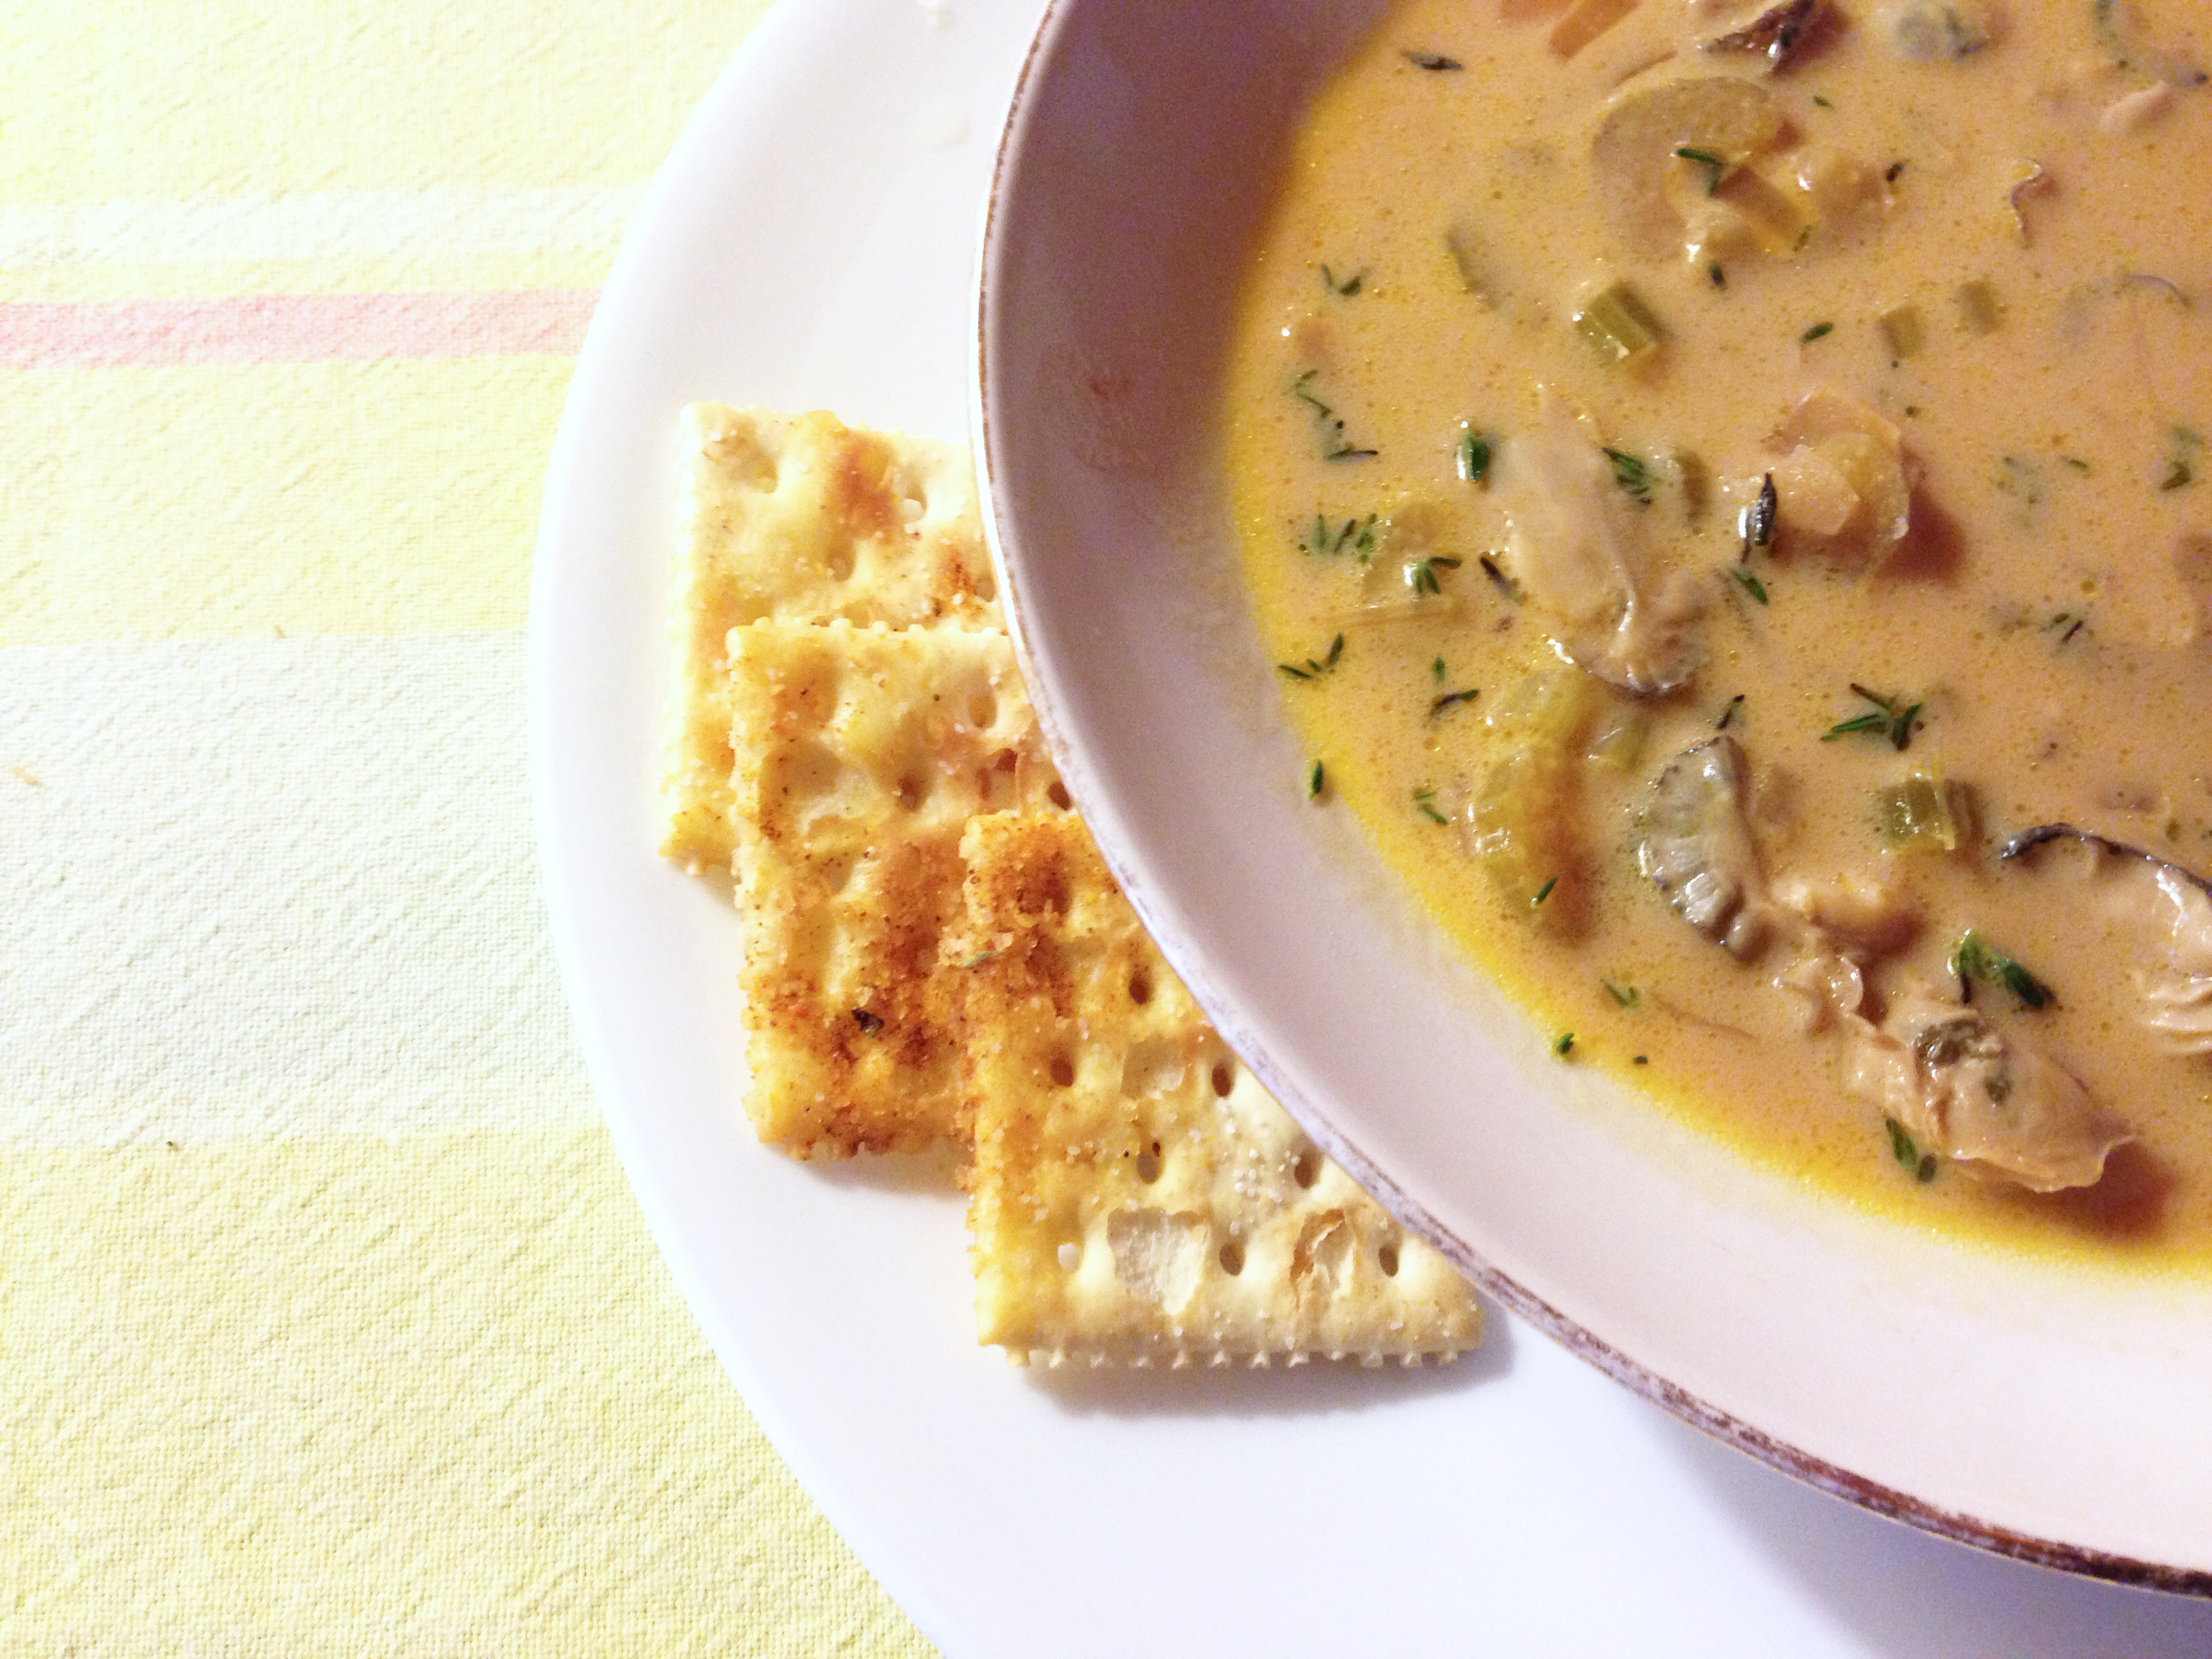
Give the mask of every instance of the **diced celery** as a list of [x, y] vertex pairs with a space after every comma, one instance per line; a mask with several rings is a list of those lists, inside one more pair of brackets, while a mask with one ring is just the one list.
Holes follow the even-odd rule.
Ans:
[[1877, 315], [1877, 325], [1893, 361], [1901, 361], [1917, 354], [1925, 341], [1922, 316], [1917, 306], [1908, 303], [1889, 308]]
[[1649, 357], [1659, 347], [1663, 333], [1661, 325], [1635, 290], [1625, 282], [1613, 282], [1596, 292], [1573, 313], [1572, 321], [1578, 334], [1603, 361], [1612, 363], [1633, 363]]
[[1603, 695], [1596, 681], [1578, 671], [1565, 669], [1529, 677], [1508, 691], [1486, 719], [1487, 745], [1495, 757], [1475, 793], [1468, 814], [1470, 850], [1506, 906], [1553, 929], [1571, 929], [1583, 919], [1580, 883], [1560, 880], [1579, 866], [1581, 856], [1575, 823], [1583, 749]]
[[1978, 278], [1963, 284], [1957, 289], [1954, 296], [1963, 325], [1969, 331], [1978, 334], [1988, 334], [1998, 327], [2002, 316], [2002, 305], [1993, 284], [1986, 278]]
[[1890, 848], [1900, 852], [1951, 852], [1967, 839], [1967, 808], [1959, 788], [1924, 773], [1915, 773], [1901, 782], [1880, 788], [1875, 799], [1877, 831]]

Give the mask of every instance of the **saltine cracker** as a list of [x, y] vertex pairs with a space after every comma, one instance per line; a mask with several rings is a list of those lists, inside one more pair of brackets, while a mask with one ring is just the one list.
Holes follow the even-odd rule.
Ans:
[[665, 775], [664, 854], [695, 870], [726, 866], [732, 848], [728, 633], [759, 619], [806, 623], [841, 620], [900, 627], [939, 621], [987, 629], [1002, 627], [969, 453], [960, 445], [848, 428], [826, 411], [793, 415], [706, 403], [685, 410], [671, 614], [674, 682]]
[[1401, 1228], [1317, 1150], [1209, 1026], [1115, 886], [1079, 820], [1001, 814], [975, 819], [963, 841], [967, 866], [963, 1028], [973, 1139], [969, 1220], [980, 1340], [1005, 1347], [1010, 1358], [1174, 1364], [1333, 1358], [1451, 1357], [1480, 1340], [1480, 1310], [1465, 1281], [1443, 1256]]
[[1056, 814], [1067, 799], [1044, 750], [1006, 635], [941, 626], [907, 629], [757, 622], [730, 632], [734, 855], [744, 942], [744, 989], [752, 1083], [746, 1106], [761, 1139], [798, 1155], [847, 1156], [860, 1151], [913, 1150], [964, 1132], [957, 1028], [957, 969], [939, 962], [942, 937], [963, 913], [961, 836], [971, 816], [1015, 807]]

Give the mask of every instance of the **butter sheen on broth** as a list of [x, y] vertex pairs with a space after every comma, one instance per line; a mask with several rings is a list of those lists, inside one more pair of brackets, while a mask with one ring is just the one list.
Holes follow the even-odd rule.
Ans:
[[[2001, 860], [2008, 836], [2058, 822], [2212, 875], [2212, 24], [2190, 0], [1735, 5], [1407, 0], [1316, 100], [1253, 258], [1229, 364], [1227, 445], [1249, 591], [1293, 722], [1380, 854], [1453, 935], [1571, 1044], [1565, 1061], [1618, 1067], [1706, 1131], [1861, 1203], [1970, 1237], [2139, 1262], [2212, 1263], [2212, 1060], [2146, 1024], [2145, 968], [2193, 985], [2148, 863], [2067, 839]], [[2033, 1194], [1890, 1104], [1869, 1068], [1869, 1031], [1932, 1066], [1958, 1059], [1963, 1019], [1975, 1041], [2042, 1054], [2130, 1132], [2092, 1183]], [[1743, 907], [1699, 932], [1652, 879], [1655, 795], [1679, 756], [1737, 756], [1752, 869]], [[1758, 48], [1705, 46], [1759, 20], [1806, 22], [1780, 68]], [[1996, 1103], [2033, 1069], [2009, 1048], [1968, 1104]], [[2051, 997], [2030, 1006], [2004, 963]]]

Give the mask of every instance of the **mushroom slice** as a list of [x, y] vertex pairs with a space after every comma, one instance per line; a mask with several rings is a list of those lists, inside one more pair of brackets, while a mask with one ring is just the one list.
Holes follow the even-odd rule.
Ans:
[[1970, 1007], [1921, 992], [1895, 998], [1878, 1026], [1854, 1016], [1850, 1080], [1854, 1091], [1881, 1104], [1920, 1144], [1976, 1174], [2006, 1180], [2040, 1193], [2090, 1185], [2100, 1179], [2108, 1152], [2133, 1137], [2126, 1124], [2097, 1103], [2071, 1074], [2023, 1038], [1999, 1031]]
[[1757, 954], [1768, 939], [1772, 921], [1747, 817], [1746, 767], [1741, 749], [1732, 738], [1723, 735], [1703, 741], [1677, 756], [1660, 774], [1638, 820], [1635, 851], [1638, 867], [1658, 889], [1674, 910], [1705, 936], [1745, 960]]
[[1766, 88], [1741, 76], [1716, 76], [1681, 80], [1626, 92], [1601, 119], [1593, 141], [1592, 157], [1597, 206], [1608, 233], [1623, 246], [1639, 257], [1657, 259], [1681, 252], [1685, 242], [1683, 218], [1668, 194], [1669, 170], [1692, 165], [1678, 160], [1678, 151], [1692, 151], [1732, 167], [1772, 148], [1783, 131], [1783, 114]]
[[2069, 842], [2087, 854], [2086, 877], [2098, 909], [2130, 944], [2131, 974], [2141, 1000], [2137, 1018], [2168, 1052], [2185, 1055], [2212, 1054], [2212, 883], [2149, 853], [2060, 823], [2035, 827], [2013, 837], [1999, 851], [2002, 860], [2020, 859], [2056, 842]]
[[1637, 521], [1643, 510], [1622, 489], [1608, 453], [1591, 440], [1565, 402], [1546, 391], [1534, 427], [1506, 449], [1498, 489], [1509, 524], [1508, 557], [1522, 593], [1542, 613], [1547, 631], [1563, 657], [1610, 684], [1640, 696], [1665, 693], [1689, 681], [1699, 664], [1702, 648], [1693, 629], [1697, 605], [1687, 583], [1654, 580], [1643, 543], [1649, 528]]
[[1953, 0], [1895, 0], [1880, 9], [1879, 24], [1894, 56], [1911, 62], [1957, 61], [1972, 55], [1989, 45], [1992, 31], [1989, 17], [1980, 6]]
[[1706, 51], [1754, 52], [1765, 58], [1775, 70], [1788, 67], [1827, 9], [1827, 0], [1782, 0], [1743, 27], [1703, 43]]

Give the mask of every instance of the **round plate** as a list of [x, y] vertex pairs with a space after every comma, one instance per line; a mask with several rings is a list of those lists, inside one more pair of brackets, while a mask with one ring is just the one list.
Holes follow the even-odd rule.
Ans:
[[653, 856], [678, 410], [696, 398], [837, 410], [853, 421], [961, 436], [974, 235], [999, 118], [1036, 15], [1026, 0], [930, 9], [897, 0], [785, 0], [755, 32], [696, 115], [631, 234], [594, 321], [555, 449], [531, 621], [532, 759], [547, 902], [581, 1042], [639, 1200], [703, 1330], [776, 1447], [866, 1564], [950, 1659], [1193, 1652], [1339, 1655], [1390, 1642], [1548, 1655], [2045, 1656], [2201, 1654], [2212, 1645], [2212, 1608], [2048, 1574], [1918, 1535], [1794, 1483], [1685, 1427], [1496, 1309], [1486, 1350], [1447, 1370], [1030, 1375], [975, 1345], [961, 1206], [938, 1165], [905, 1159], [804, 1167], [758, 1147], [743, 1121], [736, 918], [726, 898]]

